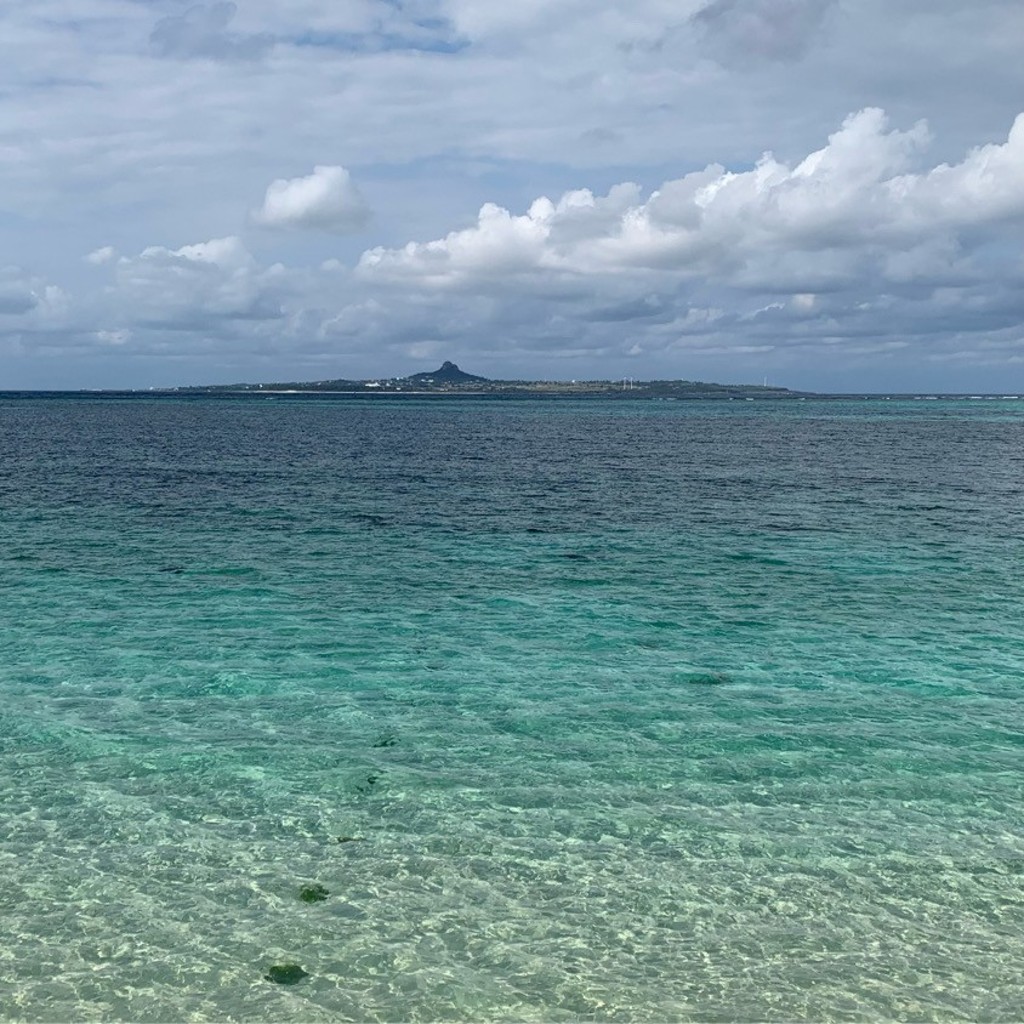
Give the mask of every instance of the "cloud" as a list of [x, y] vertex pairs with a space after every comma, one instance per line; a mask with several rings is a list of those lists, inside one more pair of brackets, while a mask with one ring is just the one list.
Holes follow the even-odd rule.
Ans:
[[369, 221], [370, 211], [346, 168], [339, 166], [317, 165], [311, 175], [292, 179], [277, 179], [267, 188], [262, 207], [253, 212], [253, 221], [264, 226], [278, 228], [310, 228], [336, 232], [357, 231]]
[[0, 316], [17, 316], [35, 309], [39, 304], [40, 298], [36, 287], [20, 268], [10, 267], [0, 269]]
[[0, 316], [3, 320], [3, 327], [8, 329], [12, 324], [18, 327], [53, 326], [62, 320], [68, 308], [69, 298], [64, 290], [19, 266], [0, 267]]
[[283, 317], [277, 267], [261, 270], [239, 238], [231, 236], [185, 246], [175, 250], [159, 246], [146, 247], [137, 257], [122, 257], [116, 265], [114, 286], [110, 296], [115, 305], [115, 313], [122, 321], [177, 330], [203, 329], [224, 320], [271, 320]]
[[554, 200], [540, 196], [521, 214], [493, 202], [483, 204], [475, 223], [428, 241], [366, 250], [356, 266], [356, 277], [376, 298], [374, 316], [353, 303], [334, 321], [347, 338], [403, 336], [446, 339], [452, 347], [480, 347], [479, 337], [496, 339], [483, 347], [491, 358], [571, 358], [609, 365], [642, 358], [646, 367], [700, 359], [707, 373], [722, 375], [739, 361], [768, 360], [778, 371], [847, 366], [851, 359], [877, 368], [902, 364], [905, 385], [923, 364], [985, 340], [987, 365], [1016, 358], [1024, 349], [1023, 252], [1019, 239], [1024, 210], [1024, 114], [1016, 119], [1005, 141], [973, 148], [960, 161], [928, 165], [924, 157], [932, 136], [923, 121], [906, 130], [894, 130], [881, 109], [867, 108], [846, 118], [824, 147], [787, 163], [767, 153], [750, 169], [730, 170], [715, 164], [668, 181], [650, 193], [627, 181], [602, 194], [577, 188]]
[[830, 7], [834, 6], [835, 0], [713, 0], [694, 15], [692, 22], [701, 31], [705, 48], [720, 63], [728, 65], [742, 65], [752, 60], [791, 61], [802, 57], [817, 34]]
[[507, 282], [508, 276], [542, 271], [575, 270], [573, 251], [582, 251], [597, 238], [612, 236], [639, 198], [639, 187], [630, 182], [614, 186], [605, 197], [596, 197], [585, 188], [565, 193], [556, 204], [546, 197], [537, 198], [526, 214], [518, 217], [494, 203], [484, 204], [474, 227], [449, 233], [445, 238], [425, 243], [411, 242], [401, 249], [373, 248], [362, 255], [358, 269], [365, 274], [395, 277], [421, 277], [426, 284], [447, 285], [488, 278]]
[[116, 330], [108, 330], [102, 329], [95, 332], [94, 336], [97, 342], [106, 347], [120, 347], [125, 345], [132, 340], [132, 332], [124, 329]]
[[498, 277], [554, 274], [591, 276], [650, 271], [692, 281], [703, 279], [745, 290], [811, 293], [845, 287], [869, 272], [864, 268], [884, 255], [898, 280], [932, 273], [970, 246], [972, 233], [983, 226], [991, 234], [1024, 217], [1024, 114], [1017, 118], [1006, 142], [973, 149], [958, 165], [941, 164], [921, 174], [909, 170], [930, 139], [923, 122], [908, 131], [890, 130], [884, 112], [870, 107], [848, 117], [823, 147], [792, 166], [765, 154], [752, 170], [736, 172], [715, 165], [667, 182], [644, 199], [636, 185], [623, 183], [600, 197], [584, 189], [566, 193], [556, 203], [542, 196], [520, 216], [492, 203], [484, 204], [475, 225], [426, 243], [411, 242], [401, 248], [374, 248], [364, 253], [358, 267], [363, 276], [418, 280], [425, 287], [466, 287]]
[[114, 247], [108, 245], [96, 249], [87, 254], [84, 258], [85, 262], [95, 266], [98, 266], [109, 262], [115, 258], [117, 253]]
[[247, 34], [231, 32], [228, 28], [237, 11], [236, 4], [227, 0], [218, 0], [214, 3], [194, 5], [181, 15], [168, 16], [157, 22], [150, 35], [150, 44], [159, 56], [183, 58], [210, 58], [220, 60], [252, 60], [263, 56], [274, 44], [273, 37], [267, 34]]

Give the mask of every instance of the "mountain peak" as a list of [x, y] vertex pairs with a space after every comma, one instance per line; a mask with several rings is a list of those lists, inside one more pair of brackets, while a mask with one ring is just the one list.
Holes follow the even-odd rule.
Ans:
[[448, 383], [481, 382], [486, 381], [487, 378], [463, 372], [453, 361], [445, 360], [437, 371], [425, 372], [412, 375], [407, 379], [414, 381], [431, 381], [435, 383]]

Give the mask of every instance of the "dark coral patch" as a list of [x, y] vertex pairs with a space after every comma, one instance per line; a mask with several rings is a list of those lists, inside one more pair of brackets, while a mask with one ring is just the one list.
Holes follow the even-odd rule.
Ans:
[[301, 888], [299, 896], [304, 903], [313, 903], [322, 901], [327, 899], [330, 894], [328, 890], [323, 886], [319, 884], [314, 884]]
[[297, 983], [310, 975], [297, 964], [290, 963], [286, 964], [279, 964], [271, 966], [264, 978], [269, 981], [279, 984], [292, 985]]

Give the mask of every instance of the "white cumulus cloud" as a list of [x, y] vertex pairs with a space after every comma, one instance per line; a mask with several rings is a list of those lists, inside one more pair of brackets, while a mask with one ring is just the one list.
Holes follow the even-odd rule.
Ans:
[[556, 203], [542, 196], [521, 216], [490, 202], [484, 206], [475, 225], [430, 242], [367, 250], [358, 267], [364, 277], [418, 279], [426, 286], [470, 285], [495, 275], [552, 273], [584, 275], [655, 271], [690, 280], [704, 279], [736, 287], [809, 293], [831, 289], [862, 274], [866, 261], [905, 252], [915, 257], [892, 264], [904, 281], [913, 268], [931, 273], [960, 252], [956, 242], [983, 229], [988, 237], [1004, 222], [1024, 218], [1024, 114], [1017, 118], [1006, 142], [973, 149], [961, 162], [916, 173], [910, 169], [931, 137], [923, 122], [908, 131], [890, 130], [884, 111], [869, 108], [849, 116], [823, 147], [791, 167], [766, 153], [751, 170], [734, 172], [715, 165], [670, 181], [644, 199], [636, 186], [626, 182], [600, 197], [584, 189], [566, 193]]
[[252, 214], [254, 221], [261, 225], [278, 228], [311, 228], [337, 232], [356, 231], [369, 221], [370, 210], [345, 167], [330, 165], [316, 165], [311, 175], [290, 179], [276, 179], [267, 189], [262, 206]]
[[218, 321], [229, 320], [255, 321], [279, 318], [282, 314], [277, 267], [261, 269], [238, 237], [230, 236], [189, 245], [173, 250], [160, 246], [150, 246], [133, 258], [122, 257], [116, 265], [115, 284], [110, 296], [125, 317], [133, 322], [181, 330], [200, 329]]

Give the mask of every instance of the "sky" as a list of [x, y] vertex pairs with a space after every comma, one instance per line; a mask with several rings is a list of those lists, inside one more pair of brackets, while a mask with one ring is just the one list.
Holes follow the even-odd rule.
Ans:
[[376, 0], [33, 0], [0, 5], [0, 389], [120, 388], [402, 376], [454, 361], [469, 372], [505, 379], [690, 379], [832, 391], [1024, 392], [1024, 3], [1010, 0]]

